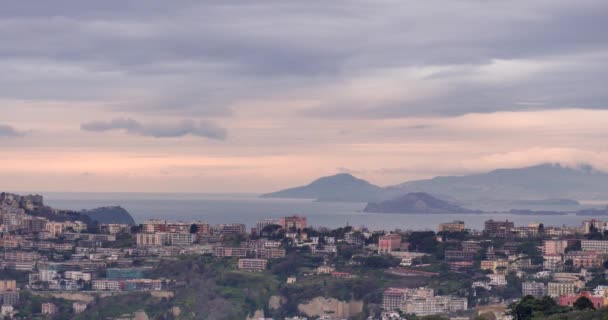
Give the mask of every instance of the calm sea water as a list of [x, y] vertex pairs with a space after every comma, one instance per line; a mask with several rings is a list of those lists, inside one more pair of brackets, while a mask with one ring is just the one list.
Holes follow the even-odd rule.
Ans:
[[577, 226], [589, 218], [575, 215], [555, 216], [526, 216], [501, 213], [489, 214], [387, 214], [362, 212], [365, 203], [320, 202], [296, 199], [259, 199], [256, 195], [246, 194], [170, 194], [120, 193], [44, 193], [46, 204], [56, 208], [78, 210], [106, 206], [119, 205], [128, 210], [137, 222], [142, 222], [147, 219], [158, 218], [176, 221], [187, 221], [202, 220], [213, 224], [222, 223], [244, 223], [251, 228], [258, 219], [275, 218], [296, 214], [307, 216], [309, 225], [315, 226], [338, 227], [348, 224], [354, 226], [366, 226], [373, 230], [392, 230], [398, 228], [405, 230], [435, 230], [439, 223], [455, 220], [464, 220], [468, 228], [482, 229], [484, 220], [493, 219], [514, 221], [516, 225], [525, 225], [531, 222], [541, 222], [548, 226]]

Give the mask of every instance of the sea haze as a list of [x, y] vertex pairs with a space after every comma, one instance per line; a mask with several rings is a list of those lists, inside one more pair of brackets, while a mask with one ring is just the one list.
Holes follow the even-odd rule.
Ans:
[[494, 219], [515, 221], [516, 225], [523, 225], [532, 222], [541, 222], [547, 225], [557, 225], [578, 226], [582, 221], [592, 218], [574, 215], [552, 216], [525, 216], [501, 213], [485, 214], [398, 214], [362, 213], [365, 203], [341, 202], [320, 202], [302, 199], [261, 199], [252, 194], [205, 194], [147, 193], [44, 193], [46, 204], [55, 208], [76, 210], [93, 208], [102, 206], [119, 205], [128, 210], [136, 221], [140, 223], [147, 219], [156, 218], [178, 221], [188, 221], [203, 220], [212, 224], [225, 223], [244, 223], [249, 227], [253, 226], [258, 219], [276, 218], [288, 215], [298, 214], [307, 216], [309, 225], [315, 226], [338, 227], [348, 224], [355, 226], [364, 225], [373, 230], [391, 230], [397, 228], [408, 230], [435, 230], [439, 223], [454, 220], [464, 220], [468, 228], [481, 229], [485, 220]]

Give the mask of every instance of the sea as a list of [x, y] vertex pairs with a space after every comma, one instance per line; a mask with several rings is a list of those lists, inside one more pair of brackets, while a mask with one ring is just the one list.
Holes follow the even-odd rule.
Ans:
[[321, 202], [303, 199], [263, 199], [254, 194], [189, 194], [167, 193], [59, 193], [44, 193], [45, 203], [53, 208], [74, 210], [91, 209], [103, 206], [121, 206], [130, 212], [136, 222], [141, 223], [148, 219], [164, 219], [172, 221], [205, 221], [212, 224], [227, 223], [243, 223], [250, 227], [254, 226], [257, 220], [278, 218], [294, 214], [307, 216], [309, 226], [336, 228], [348, 225], [356, 227], [364, 226], [372, 230], [436, 230], [440, 223], [456, 220], [464, 221], [467, 228], [481, 230], [486, 219], [513, 221], [516, 226], [539, 222], [547, 226], [580, 226], [582, 221], [592, 218], [572, 214], [555, 216], [541, 215], [516, 215], [502, 212], [478, 214], [403, 214], [369, 213], [363, 212], [366, 203], [338, 202]]

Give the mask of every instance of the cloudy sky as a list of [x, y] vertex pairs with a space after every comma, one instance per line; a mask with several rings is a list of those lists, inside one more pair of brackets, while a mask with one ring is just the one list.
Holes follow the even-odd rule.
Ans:
[[52, 1], [0, 1], [0, 189], [16, 191], [107, 191], [262, 192], [305, 183], [319, 176], [348, 171], [381, 186], [438, 175], [461, 174], [550, 162], [569, 164], [587, 163], [608, 171], [608, 1], [572, 0], [316, 1], [192, 1], [62, 0]]

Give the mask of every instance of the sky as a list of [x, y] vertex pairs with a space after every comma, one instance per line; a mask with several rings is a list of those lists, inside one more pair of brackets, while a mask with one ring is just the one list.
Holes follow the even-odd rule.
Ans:
[[9, 191], [228, 192], [262, 193], [310, 182], [320, 176], [348, 172], [382, 186], [442, 175], [459, 175], [552, 162], [568, 165], [589, 164], [608, 171], [608, 2], [604, 0], [482, 0], [266, 1], [64, 0], [50, 1], [0, 1], [0, 189]]

